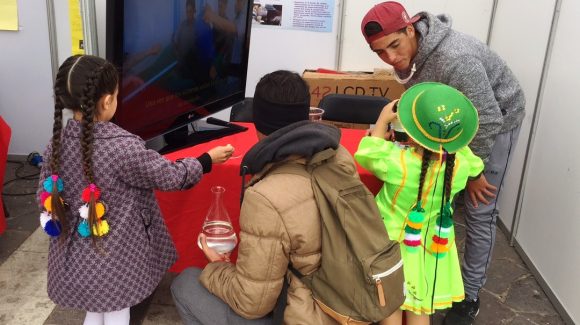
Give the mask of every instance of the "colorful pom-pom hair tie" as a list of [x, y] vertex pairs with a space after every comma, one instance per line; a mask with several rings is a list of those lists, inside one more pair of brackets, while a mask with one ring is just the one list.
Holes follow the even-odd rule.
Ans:
[[[41, 226], [48, 235], [52, 237], [58, 237], [62, 231], [62, 226], [56, 215], [52, 211], [53, 189], [60, 193], [64, 190], [64, 183], [55, 173], [45, 179], [42, 186], [44, 191], [40, 194], [40, 200], [43, 207], [44, 208], [40, 215], [40, 222]], [[64, 205], [64, 200], [59, 196], [60, 203]]]
[[407, 251], [411, 253], [417, 252], [421, 244], [421, 231], [425, 215], [424, 216], [425, 210], [421, 206], [421, 202], [419, 201], [409, 214], [407, 219], [407, 223], [405, 227], [405, 236], [403, 242], [405, 246]]
[[[82, 219], [77, 228], [77, 230], [80, 236], [85, 238], [91, 235], [100, 237], [106, 235], [109, 231], [109, 226], [107, 220], [103, 219], [103, 217], [107, 210], [106, 206], [103, 202], [99, 200], [101, 193], [101, 191], [95, 184], [91, 183], [82, 192], [81, 198], [85, 203], [78, 210], [79, 214]], [[97, 220], [91, 231], [88, 220], [91, 200], [94, 202], [95, 215]]]
[[432, 238], [431, 250], [434, 256], [438, 258], [445, 256], [449, 249], [449, 238], [453, 224], [451, 206], [449, 201], [443, 206], [442, 213], [438, 215], [435, 228], [435, 233]]

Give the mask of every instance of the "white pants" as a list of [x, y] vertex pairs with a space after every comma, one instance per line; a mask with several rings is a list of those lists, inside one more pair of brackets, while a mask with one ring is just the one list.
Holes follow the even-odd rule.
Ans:
[[130, 325], [130, 307], [117, 311], [101, 313], [87, 312], [83, 325]]

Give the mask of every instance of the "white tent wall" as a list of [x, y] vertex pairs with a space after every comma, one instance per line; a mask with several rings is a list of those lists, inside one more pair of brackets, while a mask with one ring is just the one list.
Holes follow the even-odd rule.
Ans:
[[[500, 211], [500, 219], [507, 230], [511, 232], [525, 157], [530, 132], [530, 128], [535, 109], [541, 78], [555, 4], [555, 0], [546, 0], [536, 1], [532, 4], [524, 0], [499, 0], [496, 9], [490, 41], [490, 47], [505, 60], [518, 79], [524, 91], [526, 99], [526, 115], [521, 127], [518, 144], [513, 150], [511, 164], [505, 177], [505, 186], [501, 189], [499, 201]], [[526, 6], [526, 15], [519, 15], [523, 6]], [[522, 35], [534, 35], [534, 37], [522, 37]], [[512, 18], [518, 16], [517, 24]], [[522, 49], [526, 49], [525, 55], [522, 55]]]
[[[563, 95], [562, 99], [557, 101], [562, 105], [572, 99], [572, 89], [577, 89], [580, 85], [571, 78], [565, 82], [567, 93], [559, 88], [560, 77], [566, 78], [568, 71], [580, 71], [580, 65], [570, 66], [568, 61], [563, 64], [554, 55], [545, 63], [550, 33], [557, 0], [544, 0], [531, 3], [524, 0], [498, 0], [490, 42], [490, 47], [503, 57], [518, 78], [526, 96], [526, 116], [522, 124], [518, 143], [499, 198], [500, 222], [510, 232], [514, 233], [518, 250], [532, 269], [540, 283], [560, 313], [568, 323], [580, 322], [579, 312], [580, 301], [576, 293], [580, 291], [580, 285], [568, 281], [573, 275], [573, 270], [580, 268], [580, 260], [572, 247], [580, 247], [580, 240], [572, 235], [573, 223], [580, 225], [573, 217], [579, 214], [580, 210], [573, 205], [573, 193], [578, 193], [579, 160], [578, 151], [570, 150], [574, 143], [554, 145], [554, 138], [543, 139], [547, 136], [557, 136], [556, 130], [566, 129], [565, 124], [572, 125], [574, 116], [566, 116], [566, 106], [560, 106], [553, 100], [554, 96]], [[563, 16], [558, 25], [556, 40], [560, 39], [560, 43], [555, 43], [551, 50], [563, 57], [572, 50], [565, 47], [575, 45], [562, 41], [573, 35], [565, 36], [565, 31], [580, 28], [580, 23], [566, 27], [562, 26], [562, 18], [572, 25], [571, 16]], [[571, 141], [580, 135], [573, 126], [570, 136], [559, 138], [563, 141]], [[539, 122], [531, 133], [535, 113]], [[542, 81], [543, 68], [548, 70], [548, 78]], [[558, 151], [562, 161], [553, 155], [554, 148]], [[547, 200], [551, 195], [558, 196], [556, 201]], [[573, 166], [577, 169], [571, 173], [565, 170]], [[526, 7], [526, 15], [521, 15], [522, 7]], [[569, 110], [578, 118], [578, 110]], [[519, 211], [515, 208], [523, 196]], [[562, 227], [549, 227], [549, 225], [566, 225]], [[523, 186], [519, 183], [525, 175]], [[577, 257], [568, 259], [563, 256]], [[516, 219], [517, 213], [522, 218]], [[564, 10], [568, 13], [574, 10]], [[565, 159], [571, 155], [572, 159]]]
[[[580, 52], [580, 43], [575, 40], [580, 29], [580, 1], [562, 0], [553, 44], [538, 108], [539, 112], [528, 163], [522, 204], [521, 219], [516, 234], [517, 244], [537, 270], [542, 279], [551, 289], [555, 297], [563, 306], [570, 317], [569, 322], [580, 324], [580, 282], [576, 281], [580, 267], [580, 237], [577, 232], [580, 227], [580, 156], [578, 141], [580, 137], [578, 101], [580, 62], [574, 59], [575, 55]], [[534, 40], [538, 35], [528, 34]]]
[[[360, 26], [362, 19], [368, 10], [373, 6], [385, 0], [344, 0], [345, 9], [342, 21], [342, 30], [340, 48], [341, 52], [339, 63], [340, 70], [353, 71], [372, 71], [375, 67], [384, 68], [388, 66], [372, 52], [362, 35]], [[453, 28], [473, 36], [486, 43], [493, 6], [493, 0], [472, 0], [468, 1], [456, 0], [400, 0], [407, 10], [408, 14], [412, 16], [421, 11], [426, 11], [436, 14], [446, 13], [452, 17]]]
[[17, 0], [19, 31], [0, 31], [0, 114], [11, 127], [12, 133], [8, 154], [15, 155], [27, 155], [33, 151], [42, 152], [51, 134], [53, 117], [52, 86], [51, 56], [49, 40], [46, 5], [44, 1], [33, 1]]

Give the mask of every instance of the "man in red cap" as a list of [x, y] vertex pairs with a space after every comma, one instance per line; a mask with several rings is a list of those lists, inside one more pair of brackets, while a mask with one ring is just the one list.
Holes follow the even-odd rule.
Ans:
[[465, 298], [459, 297], [451, 298], [454, 307], [446, 314], [445, 324], [471, 324], [479, 311], [478, 293], [485, 283], [496, 231], [496, 223], [499, 210], [493, 190], [500, 189], [510, 160], [510, 155], [516, 142], [525, 112], [525, 98], [519, 83], [505, 62], [485, 44], [475, 38], [453, 30], [450, 17], [446, 15], [434, 15], [423, 11], [410, 18], [403, 6], [396, 2], [390, 1], [378, 4], [371, 8], [362, 20], [361, 30], [371, 49], [385, 62], [394, 67], [396, 79], [408, 87], [421, 82], [434, 81], [450, 85], [464, 93], [473, 103], [478, 111], [480, 124], [478, 132], [470, 145], [473, 152], [485, 161], [485, 170], [480, 176], [468, 182], [465, 195], [466, 245], [462, 269]]

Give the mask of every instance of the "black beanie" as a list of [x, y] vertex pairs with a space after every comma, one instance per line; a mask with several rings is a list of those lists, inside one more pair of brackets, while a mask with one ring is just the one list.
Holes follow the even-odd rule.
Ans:
[[263, 134], [268, 135], [281, 128], [299, 121], [307, 120], [309, 119], [310, 101], [309, 95], [303, 102], [293, 103], [280, 103], [271, 101], [263, 98], [256, 93], [253, 102], [253, 119], [256, 129]]

